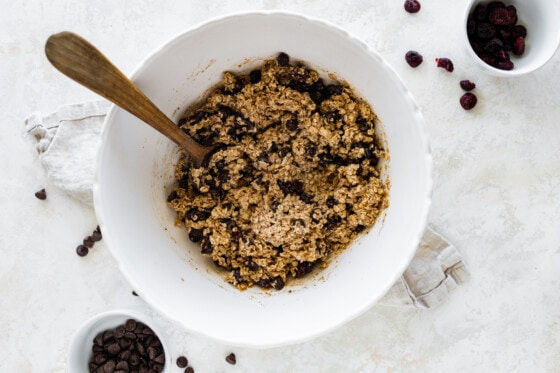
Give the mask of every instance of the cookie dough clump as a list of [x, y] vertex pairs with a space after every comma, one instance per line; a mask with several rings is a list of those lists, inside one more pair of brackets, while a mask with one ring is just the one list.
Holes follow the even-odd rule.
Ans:
[[220, 144], [219, 150], [212, 156], [207, 167], [191, 168], [186, 157], [181, 158], [176, 168], [177, 188], [169, 195], [168, 203], [177, 213], [177, 223], [186, 227], [191, 241], [199, 243], [202, 254], [208, 257], [218, 266], [227, 270], [226, 280], [242, 290], [255, 285], [265, 288], [282, 289], [289, 279], [304, 277], [316, 267], [325, 267], [334, 256], [349, 246], [359, 233], [372, 226], [383, 209], [388, 206], [388, 184], [381, 180], [378, 165], [379, 159], [388, 157], [375, 133], [377, 117], [368, 103], [356, 96], [347, 83], [327, 84], [317, 72], [300, 63], [292, 63], [284, 52], [275, 59], [266, 60], [260, 68], [245, 75], [225, 71], [221, 83], [200, 106], [187, 112], [178, 125], [202, 145]]

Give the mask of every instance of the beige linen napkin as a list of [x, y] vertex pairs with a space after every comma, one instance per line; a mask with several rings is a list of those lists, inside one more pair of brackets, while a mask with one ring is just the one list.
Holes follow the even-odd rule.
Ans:
[[[96, 154], [99, 146], [101, 127], [110, 105], [107, 101], [96, 101], [78, 104], [61, 106], [57, 111], [46, 115], [36, 112], [24, 120], [26, 131], [34, 138], [40, 161], [52, 183], [73, 197], [92, 207], [93, 203], [92, 189]], [[430, 228], [426, 228], [417, 251], [409, 266], [400, 278], [377, 304], [396, 306], [412, 306], [420, 308], [433, 308], [449, 297], [449, 293], [468, 278], [468, 272], [459, 253], [454, 246]]]

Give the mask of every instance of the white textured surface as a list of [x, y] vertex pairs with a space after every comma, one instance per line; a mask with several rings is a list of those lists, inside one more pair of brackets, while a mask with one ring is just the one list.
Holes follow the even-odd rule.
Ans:
[[[109, 309], [142, 305], [122, 276], [102, 240], [85, 259], [75, 255], [75, 246], [97, 226], [93, 212], [49, 186], [32, 147], [23, 132], [23, 118], [34, 110], [49, 112], [61, 104], [92, 99], [96, 96], [60, 75], [46, 61], [42, 48], [49, 34], [68, 29], [86, 36], [129, 74], [150, 51], [178, 33], [213, 16], [246, 9], [287, 9], [320, 17], [344, 27], [377, 49], [398, 71], [415, 96], [424, 113], [433, 151], [435, 184], [430, 222], [462, 251], [473, 278], [457, 290], [445, 305], [430, 311], [376, 307], [332, 333], [302, 344], [266, 350], [237, 349], [178, 330], [161, 319], [175, 354], [185, 354], [197, 372], [351, 371], [356, 372], [414, 371], [558, 371], [560, 364], [560, 282], [558, 274], [560, 263], [560, 97], [557, 92], [560, 75], [559, 53], [543, 68], [528, 76], [506, 80], [482, 75], [462, 45], [461, 23], [465, 1], [424, 0], [419, 14], [405, 14], [400, 0], [352, 1], [96, 1], [0, 1], [0, 106], [3, 111], [0, 140], [0, 251], [0, 352], [0, 372], [64, 372], [69, 339], [77, 327], [92, 315]], [[471, 112], [464, 112], [458, 104], [460, 79], [475, 80], [480, 104]], [[413, 70], [404, 61], [404, 53], [413, 48], [424, 54], [425, 63]], [[450, 57], [456, 65], [452, 75], [434, 66], [434, 57]], [[38, 201], [32, 194], [45, 186], [49, 194], [47, 201]], [[223, 360], [230, 351], [236, 352], [238, 364], [232, 367]]]

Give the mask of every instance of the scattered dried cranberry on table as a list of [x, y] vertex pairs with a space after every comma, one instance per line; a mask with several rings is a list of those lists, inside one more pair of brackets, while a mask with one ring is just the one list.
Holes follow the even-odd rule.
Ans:
[[466, 110], [470, 110], [474, 108], [476, 106], [477, 102], [477, 96], [472, 93], [468, 92], [461, 96], [460, 101], [461, 106]]
[[448, 58], [443, 57], [441, 58], [437, 58], [435, 59], [437, 67], [443, 68], [447, 71], [449, 72], [453, 72], [454, 68], [453, 62]]
[[419, 1], [415, 0], [405, 0], [404, 5], [404, 9], [409, 13], [416, 13], [420, 11], [421, 7], [421, 5]]
[[487, 4], [478, 4], [470, 14], [467, 21], [467, 33], [471, 47], [476, 54], [486, 63], [496, 68], [503, 70], [513, 70], [514, 64], [510, 59], [510, 53], [516, 56], [520, 56], [524, 54], [525, 48], [525, 39], [527, 35], [527, 29], [522, 25], [517, 25], [518, 19], [516, 6], [510, 5], [506, 5], [502, 2], [498, 1], [493, 1]]
[[420, 65], [423, 61], [423, 56], [416, 51], [408, 51], [405, 55], [405, 59], [408, 64], [412, 67], [414, 68]]
[[466, 91], [470, 91], [474, 89], [476, 86], [477, 85], [469, 80], [461, 80], [460, 83], [461, 88]]

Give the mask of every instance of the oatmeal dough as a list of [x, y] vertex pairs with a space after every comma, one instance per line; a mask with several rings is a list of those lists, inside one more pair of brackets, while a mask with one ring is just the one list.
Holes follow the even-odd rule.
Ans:
[[222, 144], [206, 167], [192, 168], [184, 156], [176, 167], [177, 188], [169, 195], [168, 203], [177, 213], [177, 223], [186, 227], [191, 241], [200, 243], [201, 253], [229, 272], [225, 279], [241, 290], [256, 285], [264, 288], [282, 289], [289, 279], [303, 277], [318, 266], [326, 266], [331, 258], [350, 245], [359, 233], [372, 226], [383, 209], [388, 206], [388, 187], [380, 178], [376, 167], [380, 158], [388, 157], [380, 146], [375, 131], [376, 116], [368, 104], [356, 96], [347, 84], [326, 84], [317, 73], [301, 64], [290, 64], [288, 55], [281, 53], [277, 59], [265, 61], [262, 67], [246, 75], [224, 72], [221, 85], [213, 91], [201, 106], [187, 112], [179, 124], [183, 130], [203, 145]]

